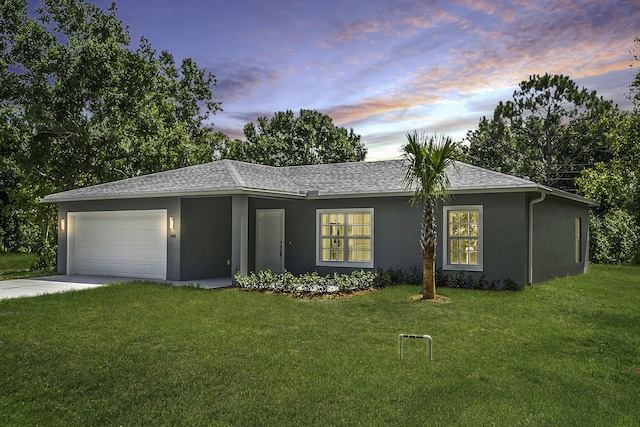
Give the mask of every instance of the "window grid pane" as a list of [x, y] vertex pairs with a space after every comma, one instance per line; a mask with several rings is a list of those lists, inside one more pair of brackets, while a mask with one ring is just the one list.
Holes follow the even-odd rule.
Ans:
[[448, 218], [449, 222], [448, 227], [449, 232], [448, 247], [449, 264], [466, 265], [479, 265], [479, 210], [468, 209], [468, 210], [449, 211]]
[[321, 261], [354, 262], [370, 262], [372, 258], [371, 237], [371, 213], [361, 212], [344, 212], [340, 213], [320, 213]]
[[326, 238], [322, 238], [322, 261], [340, 261], [344, 260], [344, 239]]

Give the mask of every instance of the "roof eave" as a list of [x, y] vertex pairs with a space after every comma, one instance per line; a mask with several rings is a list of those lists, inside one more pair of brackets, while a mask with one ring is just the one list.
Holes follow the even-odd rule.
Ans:
[[148, 193], [139, 193], [83, 196], [67, 197], [52, 197], [46, 196], [39, 201], [42, 203], [57, 203], [86, 201], [117, 200], [159, 198], [184, 197], [209, 197], [239, 195], [249, 195], [279, 197], [294, 198], [305, 199], [305, 194], [294, 192], [286, 192], [273, 190], [255, 189], [228, 189], [226, 190], [201, 191], [166, 192]]
[[584, 203], [592, 207], [599, 207], [601, 204], [601, 202], [595, 200], [589, 199], [579, 195], [571, 193], [565, 191], [542, 185], [538, 185], [539, 191], [540, 191], [560, 197], [579, 202]]
[[[413, 192], [404, 190], [337, 192], [323, 192], [309, 191], [305, 193], [274, 190], [244, 188], [240, 189], [231, 189], [207, 191], [193, 191], [119, 194], [61, 197], [54, 197], [46, 196], [39, 201], [43, 203], [56, 203], [109, 200], [122, 200], [142, 198], [199, 197], [208, 197], [242, 195], [281, 198], [314, 200], [321, 199], [388, 197], [398, 197], [411, 196]], [[538, 192], [542, 192], [586, 204], [591, 207], [601, 206], [599, 202], [557, 189], [532, 183], [532, 185], [506, 187], [493, 187], [489, 186], [455, 189], [451, 191], [451, 195], [499, 193]]]
[[[413, 195], [413, 192], [408, 190], [393, 190], [391, 191], [387, 191], [345, 192], [337, 192], [333, 193], [321, 192], [317, 194], [313, 194], [316, 192], [308, 192], [306, 199], [313, 199], [340, 198], [365, 197], [386, 197], [409, 196]], [[490, 187], [468, 188], [457, 189], [451, 190], [450, 194], [454, 195], [459, 194], [503, 193], [511, 193], [527, 191], [536, 191], [537, 186], [529, 186], [525, 187], [510, 187], [506, 188], [502, 187]]]

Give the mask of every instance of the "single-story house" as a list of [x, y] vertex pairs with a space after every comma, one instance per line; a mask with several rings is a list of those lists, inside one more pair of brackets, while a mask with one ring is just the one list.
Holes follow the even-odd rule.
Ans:
[[[419, 242], [421, 208], [409, 204], [410, 193], [404, 186], [405, 166], [402, 160], [281, 167], [266, 166], [230, 160], [222, 160], [48, 195], [41, 201], [59, 204], [58, 271], [64, 274], [108, 275], [182, 281], [231, 276], [237, 272], [267, 270], [280, 273], [285, 269], [295, 274], [316, 271], [321, 274], [347, 273], [356, 269], [402, 269], [421, 268], [422, 258]], [[452, 198], [437, 207], [438, 232], [437, 267], [448, 273], [461, 271], [490, 280], [511, 279], [522, 286], [555, 277], [582, 273], [587, 270], [589, 210], [596, 202], [523, 179], [458, 162], [448, 173], [452, 186]]]

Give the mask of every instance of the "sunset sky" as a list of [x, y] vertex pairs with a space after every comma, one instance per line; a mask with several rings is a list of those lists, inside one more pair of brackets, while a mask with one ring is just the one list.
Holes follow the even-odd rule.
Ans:
[[[134, 43], [144, 34], [156, 50], [169, 50], [178, 61], [188, 56], [217, 76], [218, 83], [213, 93], [224, 109], [211, 118], [216, 130], [241, 138], [244, 125], [260, 116], [283, 110], [316, 109], [331, 116], [337, 125], [355, 129], [369, 150], [368, 161], [397, 157], [406, 133], [415, 129], [447, 134], [461, 140], [469, 129], [475, 129], [481, 116], [491, 115], [499, 100], [509, 100], [518, 83], [533, 74], [555, 73], [568, 75], [578, 83], [615, 102], [623, 109], [630, 109], [627, 87], [640, 69], [640, 63], [630, 69], [633, 38], [640, 34], [640, 0], [549, 1], [541, 0], [494, 1], [480, 0], [427, 1], [356, 0], [119, 0], [118, 17], [128, 26]], [[88, 0], [106, 8], [112, 1]]]

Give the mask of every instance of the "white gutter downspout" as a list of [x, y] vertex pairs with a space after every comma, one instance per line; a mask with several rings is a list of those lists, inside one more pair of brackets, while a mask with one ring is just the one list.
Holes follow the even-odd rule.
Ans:
[[546, 192], [540, 191], [541, 196], [538, 198], [530, 201], [529, 206], [529, 249], [528, 272], [529, 277], [528, 279], [528, 283], [531, 284], [533, 283], [533, 246], [534, 226], [533, 209], [534, 205], [543, 201], [546, 197]]

